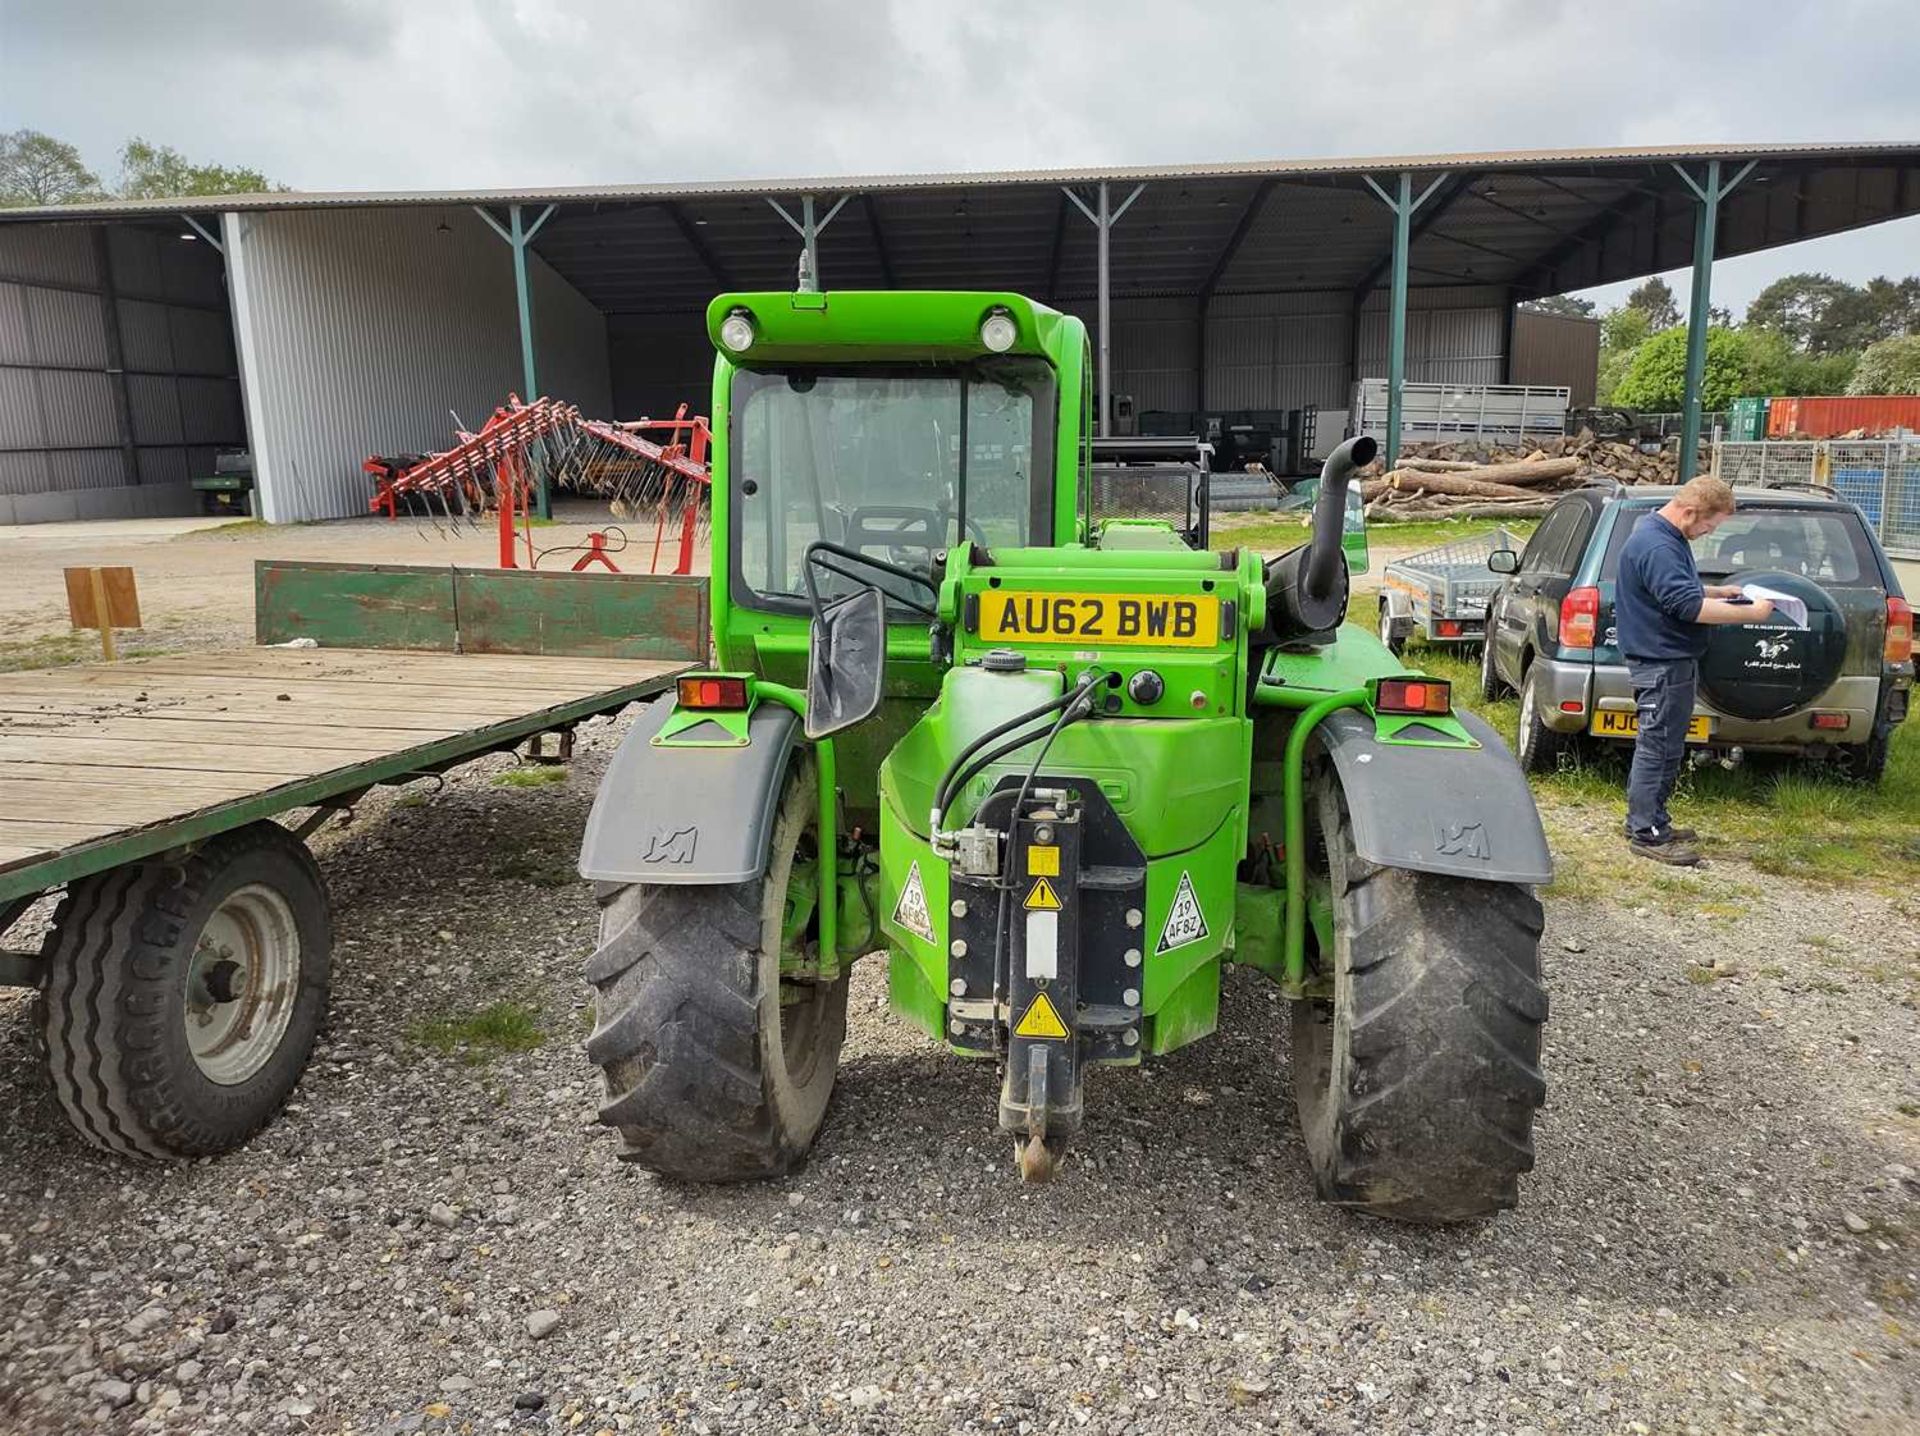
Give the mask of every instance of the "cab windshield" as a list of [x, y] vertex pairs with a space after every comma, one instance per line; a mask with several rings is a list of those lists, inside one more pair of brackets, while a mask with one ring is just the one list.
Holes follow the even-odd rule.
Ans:
[[[997, 357], [963, 365], [847, 368], [817, 367], [743, 370], [735, 374], [732, 391], [730, 475], [735, 587], [764, 606], [790, 610], [805, 604], [804, 556], [809, 543], [823, 539], [931, 578], [936, 557], [965, 537], [986, 546], [1023, 545], [1050, 530], [1054, 377], [1049, 364], [1031, 357]], [[876, 572], [872, 579], [894, 597], [929, 602], [928, 590]], [[815, 570], [823, 594], [850, 591], [855, 581]]]

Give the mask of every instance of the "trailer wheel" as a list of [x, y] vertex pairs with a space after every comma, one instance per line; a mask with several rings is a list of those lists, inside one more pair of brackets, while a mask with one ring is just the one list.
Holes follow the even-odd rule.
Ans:
[[222, 1153], [241, 1145], [279, 1111], [304, 1070], [327, 1007], [331, 934], [324, 882], [303, 843], [276, 823], [260, 822], [209, 840], [183, 860], [133, 863], [72, 883], [41, 951], [47, 973], [42, 1027], [54, 1091], [70, 1122], [94, 1145], [116, 1154], [178, 1160]]
[[1383, 645], [1397, 656], [1402, 654], [1406, 645], [1406, 635], [1399, 633], [1388, 603], [1383, 598], [1379, 606], [1379, 618], [1378, 635]]
[[1293, 1060], [1296, 1100], [1319, 1195], [1327, 1201], [1405, 1222], [1444, 1223], [1473, 1220], [1516, 1204], [1519, 1176], [1533, 1167], [1532, 1122], [1546, 1092], [1538, 1061], [1548, 1002], [1539, 973], [1542, 908], [1528, 887], [1374, 866], [1357, 859], [1344, 798], [1324, 765], [1314, 781], [1309, 816], [1316, 826], [1313, 865], [1334, 899], [1333, 952], [1321, 954], [1322, 971], [1331, 968], [1333, 1000], [1296, 1002], [1293, 1015]]
[[789, 772], [775, 825], [766, 874], [731, 886], [626, 884], [603, 899], [599, 946], [587, 964], [586, 977], [596, 990], [596, 1025], [586, 1053], [602, 1070], [605, 1098], [598, 1117], [624, 1137], [623, 1157], [676, 1180], [727, 1183], [780, 1175], [804, 1158], [823, 1122], [845, 1033], [848, 976], [827, 984], [782, 981], [781, 949], [795, 918], [789, 911], [789, 882], [798, 861], [811, 862], [816, 819], [814, 763], [808, 758]]

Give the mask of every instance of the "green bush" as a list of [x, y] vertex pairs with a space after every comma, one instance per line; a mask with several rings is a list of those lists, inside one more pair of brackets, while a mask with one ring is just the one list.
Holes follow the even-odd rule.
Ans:
[[1868, 346], [1861, 354], [1845, 392], [1856, 395], [1891, 394], [1920, 394], [1920, 335], [1908, 335], [1881, 340]]

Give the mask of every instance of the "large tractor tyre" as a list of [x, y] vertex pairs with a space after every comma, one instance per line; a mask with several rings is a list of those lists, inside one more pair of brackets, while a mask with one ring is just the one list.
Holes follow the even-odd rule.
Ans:
[[70, 884], [41, 952], [47, 976], [42, 1015], [47, 1060], [56, 1096], [72, 1124], [95, 1146], [125, 1156], [184, 1160], [236, 1149], [275, 1116], [299, 1081], [326, 1013], [332, 931], [323, 879], [303, 843], [274, 822], [260, 822], [209, 840], [182, 860], [133, 863]]
[[715, 1184], [785, 1174], [806, 1155], [824, 1119], [844, 1038], [848, 983], [782, 983], [782, 937], [790, 929], [788, 884], [798, 862], [812, 863], [817, 824], [814, 764], [807, 759], [791, 770], [781, 799], [766, 872], [758, 880], [718, 886], [632, 884], [603, 898], [599, 945], [585, 971], [596, 992], [596, 1025], [586, 1048], [602, 1072], [605, 1098], [598, 1115], [624, 1138], [623, 1157], [677, 1180]]
[[1515, 753], [1522, 770], [1529, 774], [1551, 774], [1558, 771], [1563, 756], [1578, 753], [1579, 735], [1562, 733], [1547, 726], [1542, 719], [1538, 670], [1530, 665], [1522, 681]]
[[1319, 954], [1321, 973], [1331, 969], [1333, 1000], [1296, 1002], [1292, 1018], [1295, 1095], [1318, 1192], [1324, 1200], [1404, 1222], [1469, 1222], [1516, 1204], [1519, 1175], [1533, 1168], [1532, 1122], [1546, 1095], [1539, 1059], [1548, 1004], [1539, 969], [1543, 908], [1528, 887], [1374, 866], [1356, 858], [1345, 800], [1323, 765], [1309, 799], [1317, 873], [1331, 885], [1334, 951]]

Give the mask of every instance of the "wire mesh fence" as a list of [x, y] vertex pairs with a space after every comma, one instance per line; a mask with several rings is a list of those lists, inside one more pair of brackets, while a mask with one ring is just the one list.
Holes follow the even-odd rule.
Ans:
[[1830, 488], [1839, 496], [1857, 505], [1889, 551], [1920, 558], [1920, 440], [1786, 440], [1778, 441], [1723, 441], [1714, 447], [1714, 472], [1734, 486], [1775, 486], [1805, 484]]

